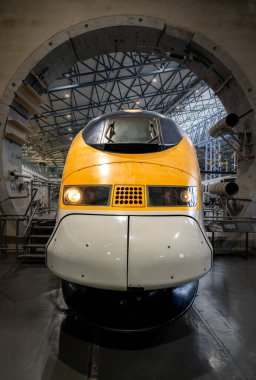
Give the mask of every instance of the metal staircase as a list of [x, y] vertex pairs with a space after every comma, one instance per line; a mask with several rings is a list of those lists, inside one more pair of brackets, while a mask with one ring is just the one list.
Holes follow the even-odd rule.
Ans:
[[55, 219], [49, 218], [41, 218], [39, 217], [31, 219], [30, 223], [26, 231], [23, 242], [23, 252], [18, 255], [19, 261], [29, 261], [44, 262], [45, 258], [45, 251], [46, 245], [50, 237], [55, 225]]

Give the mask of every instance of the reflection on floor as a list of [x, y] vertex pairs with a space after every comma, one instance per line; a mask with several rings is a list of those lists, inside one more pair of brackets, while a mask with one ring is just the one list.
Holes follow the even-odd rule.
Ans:
[[89, 379], [111, 380], [202, 379], [255, 379], [256, 369], [256, 325], [255, 321], [256, 309], [256, 258], [251, 258], [247, 261], [241, 258], [217, 257], [212, 272], [200, 281], [199, 290], [194, 305], [189, 312], [178, 320], [160, 329], [150, 332], [129, 334], [108, 332], [88, 326], [67, 310], [59, 286], [59, 280], [51, 274], [44, 265], [17, 265], [9, 259], [0, 262], [0, 379], [7, 380], [80, 380]]

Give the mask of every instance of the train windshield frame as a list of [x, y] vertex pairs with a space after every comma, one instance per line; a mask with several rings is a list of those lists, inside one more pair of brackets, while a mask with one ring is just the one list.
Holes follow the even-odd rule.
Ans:
[[108, 118], [104, 128], [101, 140], [101, 143], [106, 144], [143, 144], [162, 143], [162, 140], [157, 118], [155, 117], [150, 118], [146, 116], [143, 117], [118, 116], [114, 117]]
[[171, 119], [152, 114], [133, 115], [113, 114], [95, 119], [86, 126], [83, 131], [83, 138], [86, 144], [100, 150], [124, 153], [144, 153], [162, 151], [170, 148], [178, 144], [184, 136], [182, 134], [176, 125]]

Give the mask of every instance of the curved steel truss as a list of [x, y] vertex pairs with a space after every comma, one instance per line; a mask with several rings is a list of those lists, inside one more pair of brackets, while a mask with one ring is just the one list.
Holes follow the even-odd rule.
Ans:
[[[98, 56], [83, 62], [78, 62], [70, 71], [65, 73], [53, 83], [46, 97], [42, 112], [32, 120], [34, 134], [30, 138], [33, 149], [24, 149], [24, 157], [31, 158], [37, 150], [36, 158], [50, 167], [57, 169], [61, 172], [69, 145], [76, 134], [92, 119], [102, 114], [118, 110], [138, 108], [160, 112], [171, 117], [186, 131], [197, 148], [200, 162], [201, 168], [207, 170], [211, 157], [209, 152], [214, 152], [216, 143], [209, 138], [208, 130], [212, 125], [226, 114], [224, 107], [218, 98], [206, 84], [185, 66], [177, 63], [165, 57], [134, 52], [116, 53]], [[219, 166], [220, 170], [230, 170], [230, 152], [223, 143], [218, 141], [217, 143], [222, 152], [220, 162], [224, 164]], [[212, 169], [217, 165], [211, 165]]]

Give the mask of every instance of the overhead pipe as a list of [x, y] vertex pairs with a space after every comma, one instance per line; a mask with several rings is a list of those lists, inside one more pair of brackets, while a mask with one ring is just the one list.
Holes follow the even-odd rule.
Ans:
[[239, 187], [237, 183], [233, 182], [219, 182], [217, 183], [209, 183], [208, 187], [208, 191], [213, 194], [219, 195], [223, 195], [231, 197], [238, 193], [239, 189]]
[[233, 133], [233, 128], [238, 124], [239, 120], [239, 118], [237, 114], [231, 113], [232, 114], [228, 114], [227, 116], [220, 120], [213, 126], [209, 129], [209, 133], [211, 137], [215, 138], [227, 134]]

